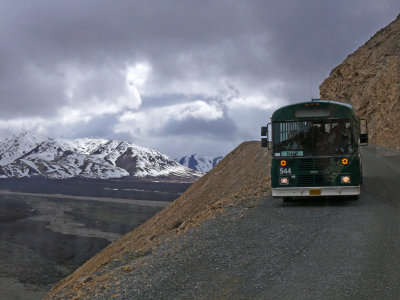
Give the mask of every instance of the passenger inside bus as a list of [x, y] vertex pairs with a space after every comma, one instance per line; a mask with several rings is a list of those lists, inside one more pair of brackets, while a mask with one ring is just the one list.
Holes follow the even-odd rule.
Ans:
[[317, 155], [352, 154], [356, 149], [356, 147], [353, 129], [349, 120], [323, 120], [319, 121], [291, 122], [283, 122], [278, 125], [279, 131], [275, 132], [280, 138], [280, 142], [277, 146], [276, 151], [301, 151], [302, 155]]
[[341, 127], [341, 139], [339, 145], [338, 152], [343, 153], [353, 153], [354, 149], [353, 144], [353, 133], [351, 128], [351, 124], [349, 122], [347, 123], [342, 123], [340, 129]]
[[287, 150], [300, 150], [300, 139], [298, 134], [296, 130], [292, 130], [289, 134], [288, 137]]
[[331, 148], [330, 150], [338, 154], [349, 154], [354, 152], [353, 138], [353, 134], [350, 122], [341, 121], [341, 122], [331, 124], [331, 129], [329, 133], [328, 144]]
[[326, 153], [326, 152], [328, 149], [328, 133], [327, 133], [325, 124], [320, 124], [320, 126], [319, 126], [316, 138], [316, 144], [315, 142], [316, 148], [316, 152], [319, 153]]

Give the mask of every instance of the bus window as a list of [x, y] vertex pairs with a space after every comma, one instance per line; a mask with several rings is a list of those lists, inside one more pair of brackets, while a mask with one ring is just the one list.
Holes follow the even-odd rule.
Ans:
[[353, 154], [357, 148], [357, 132], [352, 128], [356, 127], [351, 124], [350, 120], [345, 119], [339, 120], [331, 120], [304, 121], [279, 122], [273, 123], [274, 133], [273, 138], [274, 152], [278, 153], [282, 156], [300, 156], [323, 155], [330, 155]]

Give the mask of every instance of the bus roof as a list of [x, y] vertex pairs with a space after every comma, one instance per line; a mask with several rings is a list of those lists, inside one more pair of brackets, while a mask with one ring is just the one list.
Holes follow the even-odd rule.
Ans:
[[355, 110], [350, 104], [332, 101], [323, 100], [317, 99], [310, 100], [312, 101], [298, 103], [285, 106], [280, 108], [274, 112], [271, 118], [272, 122], [281, 121], [299, 120], [320, 119], [327, 119], [350, 118], [355, 118]]

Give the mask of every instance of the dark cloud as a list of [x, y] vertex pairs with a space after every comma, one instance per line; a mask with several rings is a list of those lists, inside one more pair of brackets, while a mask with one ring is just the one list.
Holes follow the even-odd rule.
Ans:
[[302, 98], [319, 95], [318, 86], [334, 67], [342, 62], [346, 57], [364, 43], [381, 27], [385, 26], [396, 17], [400, 9], [400, 4], [395, 1], [324, 1], [312, 0], [310, 1], [277, 1], [257, 2], [257, 18], [269, 31], [271, 37], [266, 48], [272, 51], [274, 76], [281, 78], [286, 82], [290, 82], [285, 89], [285, 96], [295, 102]]
[[234, 122], [234, 121], [229, 118], [225, 117], [220, 119], [208, 121], [199, 119], [190, 118], [183, 120], [172, 120], [166, 124], [158, 134], [164, 136], [184, 136], [188, 139], [195, 139], [200, 136], [205, 139], [214, 140], [237, 140], [242, 136], [239, 129]]
[[3, 119], [11, 119], [23, 117], [38, 116], [48, 116], [52, 114], [61, 106], [66, 103], [65, 102], [62, 85], [55, 79], [43, 74], [26, 74], [22, 73], [8, 81], [4, 81], [0, 82], [0, 97], [1, 101], [0, 116]]
[[[184, 145], [190, 132], [196, 132], [197, 140], [192, 146], [203, 148], [199, 152], [213, 152], [208, 148], [227, 149], [241, 139], [251, 139], [258, 134], [259, 123], [273, 110], [261, 105], [267, 102], [274, 106], [318, 96], [318, 86], [334, 67], [365, 42], [377, 31], [393, 20], [400, 10], [400, 2], [394, 0], [306, 1], [256, 1], [212, 0], [120, 1], [68, 0], [58, 1], [36, 0], [5, 0], [0, 2], [0, 122], [0, 132], [3, 136], [11, 131], [26, 127], [45, 133], [71, 137], [93, 136], [116, 137], [136, 136], [148, 146], [160, 147], [166, 151], [178, 151], [176, 147], [160, 145], [160, 137], [140, 136], [140, 132], [148, 135], [150, 128], [139, 129], [137, 134], [114, 130], [121, 115], [127, 111], [149, 112], [148, 119], [155, 108], [170, 107], [199, 100], [217, 103], [224, 112], [223, 117], [208, 120], [204, 118], [170, 119], [163, 127], [151, 129], [176, 140], [175, 145]], [[142, 106], [135, 111], [136, 98], [128, 99], [125, 80], [127, 68], [143, 61], [152, 68], [144, 89], [137, 88], [142, 100]], [[231, 102], [235, 98], [243, 98], [242, 107], [232, 107]], [[35, 121], [24, 126], [24, 118]], [[246, 99], [253, 104], [246, 106]]]

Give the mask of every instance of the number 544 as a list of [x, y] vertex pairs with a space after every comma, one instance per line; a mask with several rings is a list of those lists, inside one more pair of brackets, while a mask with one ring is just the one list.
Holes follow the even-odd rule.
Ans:
[[291, 174], [291, 168], [280, 168], [280, 173], [281, 175], [286, 174]]

